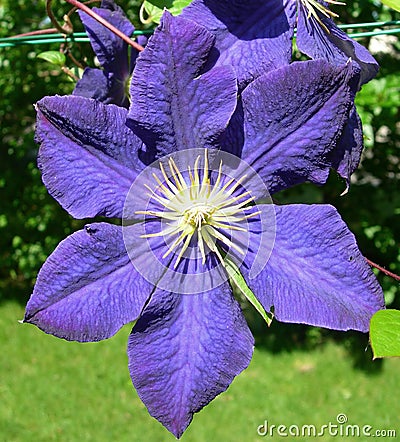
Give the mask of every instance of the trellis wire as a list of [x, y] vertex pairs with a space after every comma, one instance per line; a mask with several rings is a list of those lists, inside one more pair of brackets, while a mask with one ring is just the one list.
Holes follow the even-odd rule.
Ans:
[[[75, 42], [86, 43], [90, 41], [86, 33], [83, 32], [73, 33], [74, 34], [64, 35], [59, 33], [30, 36], [25, 36], [0, 38], [0, 48], [5, 47], [11, 47], [23, 45], [36, 45], [56, 43]], [[392, 26], [396, 26], [400, 25], [400, 20], [396, 21], [384, 21], [369, 23], [351, 24], [339, 25], [339, 28], [344, 30], [349, 29], [363, 29]], [[356, 39], [360, 38], [377, 36], [382, 35], [392, 35], [400, 33], [400, 28], [392, 28], [390, 29], [380, 29], [373, 31], [366, 32], [348, 33], [349, 36]], [[140, 31], [134, 31], [132, 36], [147, 35], [151, 34], [154, 30], [144, 30]]]
[[[58, 33], [38, 35], [32, 36], [33, 35], [27, 36], [0, 38], [0, 47], [10, 47], [22, 45], [51, 44], [49, 43], [81, 42], [85, 43], [89, 42], [89, 38], [85, 32], [79, 32], [71, 34], [65, 35]], [[154, 30], [145, 30], [141, 31], [135, 31], [132, 35], [133, 37], [141, 35], [145, 35], [152, 34]]]

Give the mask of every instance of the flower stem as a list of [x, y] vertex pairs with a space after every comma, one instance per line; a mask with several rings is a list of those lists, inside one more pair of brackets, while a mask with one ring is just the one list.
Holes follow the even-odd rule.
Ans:
[[386, 275], [389, 276], [398, 281], [400, 281], [400, 276], [391, 272], [387, 270], [381, 266], [377, 264], [366, 258], [366, 260], [370, 266], [377, 268], [380, 271]]
[[26, 33], [14, 35], [10, 38], [15, 38], [31, 36], [42, 35], [53, 34], [58, 33], [58, 32], [57, 28], [51, 28], [47, 29], [43, 29], [41, 30], [31, 31]]
[[65, 35], [65, 34], [69, 34], [73, 32], [73, 29], [71, 28], [66, 24], [65, 23], [62, 27], [59, 23], [53, 13], [52, 8], [52, 0], [46, 0], [46, 11], [51, 21], [54, 26], [58, 31], [59, 32]]
[[126, 42], [126, 43], [134, 48], [139, 51], [142, 51], [144, 48], [112, 25], [106, 20], [82, 3], [77, 0], [65, 0], [74, 6], [79, 9], [83, 11], [93, 18]]
[[70, 77], [75, 81], [79, 81], [79, 77], [76, 76], [70, 69], [65, 66], [62, 66], [61, 69], [64, 73]]

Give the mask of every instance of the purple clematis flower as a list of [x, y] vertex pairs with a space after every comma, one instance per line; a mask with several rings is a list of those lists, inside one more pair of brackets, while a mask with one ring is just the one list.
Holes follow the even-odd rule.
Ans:
[[[128, 344], [129, 368], [133, 384], [151, 414], [178, 438], [182, 435], [196, 413], [229, 386], [232, 381], [251, 362], [254, 340], [234, 297], [227, 273], [227, 261], [240, 271], [262, 308], [273, 313], [278, 320], [311, 324], [341, 330], [354, 329], [367, 332], [371, 315], [384, 306], [382, 291], [357, 246], [355, 239], [334, 208], [327, 205], [300, 205], [278, 206], [264, 202], [267, 194], [306, 180], [319, 182], [329, 171], [329, 157], [351, 109], [357, 83], [352, 66], [335, 67], [321, 59], [282, 67], [260, 76], [242, 92], [244, 131], [236, 137], [243, 140], [240, 150], [249, 165], [246, 171], [238, 158], [228, 177], [220, 160], [221, 142], [235, 137], [232, 128], [226, 137], [227, 126], [236, 113], [238, 87], [234, 72], [230, 66], [216, 66], [206, 71], [208, 57], [215, 49], [215, 38], [203, 25], [165, 13], [158, 29], [138, 59], [131, 88], [132, 103], [129, 110], [78, 96], [46, 97], [37, 103], [38, 121], [39, 165], [47, 190], [75, 218], [99, 216], [126, 218], [123, 227], [104, 222], [91, 224], [62, 241], [40, 270], [35, 288], [27, 306], [24, 320], [57, 337], [84, 342], [109, 338], [125, 324], [136, 319]], [[268, 238], [270, 258], [254, 272], [254, 264], [263, 252], [262, 237]], [[264, 185], [251, 184], [256, 171]], [[205, 285], [201, 285], [195, 277], [201, 274]], [[213, 275], [226, 275], [215, 282]], [[190, 156], [193, 149], [203, 154]], [[156, 158], [158, 166], [149, 165]]]
[[[72, 94], [95, 99], [108, 104], [115, 104], [125, 107], [129, 107], [128, 83], [139, 51], [132, 48], [128, 49], [128, 45], [116, 35], [94, 19], [82, 11], [78, 11], [80, 17], [89, 36], [91, 44], [102, 68], [103, 69], [99, 69], [87, 67], [84, 72], [82, 78], [78, 81]], [[134, 27], [125, 15], [122, 9], [111, 0], [102, 0], [101, 7], [92, 9], [98, 14], [119, 30], [128, 36], [132, 35], [134, 31]], [[147, 40], [146, 37], [141, 36], [140, 44], [144, 44]]]
[[378, 63], [366, 49], [348, 36], [336, 26], [332, 19], [335, 15], [327, 7], [328, 3], [343, 3], [330, 1], [326, 2], [319, 0], [250, 0], [244, 5], [242, 1], [212, 0], [195, 0], [183, 10], [182, 16], [205, 26], [216, 38], [215, 49], [208, 63], [220, 65], [233, 65], [241, 85], [243, 86], [253, 79], [269, 70], [288, 64], [292, 56], [292, 39], [297, 28], [296, 44], [299, 50], [313, 59], [323, 59], [342, 67], [351, 57], [353, 61], [353, 67], [361, 70], [360, 85], [373, 78], [378, 73]]

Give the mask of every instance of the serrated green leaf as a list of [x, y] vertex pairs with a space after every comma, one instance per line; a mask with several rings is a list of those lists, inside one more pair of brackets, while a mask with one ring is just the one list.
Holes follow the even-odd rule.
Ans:
[[381, 310], [375, 313], [371, 319], [370, 326], [370, 341], [374, 356], [374, 358], [391, 357], [395, 356], [400, 357], [400, 310], [386, 309], [388, 310]]
[[400, 0], [381, 0], [382, 3], [386, 5], [395, 10], [400, 12]]
[[227, 257], [224, 258], [225, 266], [228, 273], [231, 283], [243, 294], [259, 313], [263, 318], [266, 322], [269, 327], [272, 322], [273, 316], [271, 313], [267, 313], [261, 304], [257, 299], [254, 294], [247, 285], [239, 269], [234, 262]]
[[146, 19], [146, 23], [149, 22], [159, 23], [162, 15], [165, 8], [173, 15], [179, 15], [184, 7], [188, 6], [191, 2], [191, 0], [146, 0], [143, 4], [143, 8], [148, 15], [148, 19]]
[[37, 58], [39, 58], [58, 66], [65, 66], [66, 60], [66, 58], [64, 54], [58, 51], [46, 51], [37, 55]]

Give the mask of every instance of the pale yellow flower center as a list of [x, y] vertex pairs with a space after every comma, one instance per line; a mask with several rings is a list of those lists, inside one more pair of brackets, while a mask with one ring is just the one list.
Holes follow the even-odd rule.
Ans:
[[[152, 174], [158, 187], [154, 190], [146, 184], [150, 198], [162, 206], [162, 210], [155, 210], [137, 211], [136, 213], [159, 218], [165, 222], [164, 227], [160, 232], [142, 235], [146, 238], [161, 236], [172, 239], [163, 258], [179, 250], [173, 267], [177, 266], [191, 242], [195, 234], [197, 234], [197, 244], [204, 264], [206, 260], [206, 247], [217, 255], [218, 258], [224, 266], [224, 259], [216, 240], [244, 255], [244, 251], [231, 239], [233, 231], [247, 231], [247, 225], [246, 220], [259, 214], [261, 212], [254, 212], [254, 205], [249, 204], [254, 200], [249, 191], [245, 191], [240, 188], [246, 178], [224, 180], [222, 172], [222, 162], [220, 163], [216, 181], [211, 185], [207, 150], [205, 150], [203, 170], [199, 168], [200, 156], [197, 157], [194, 163], [193, 170], [188, 165], [186, 178], [182, 175], [172, 157], [168, 161], [170, 176], [166, 173], [166, 169], [160, 161], [160, 169], [162, 177]], [[227, 236], [226, 231], [231, 231]], [[253, 210], [250, 214], [246, 212]]]

